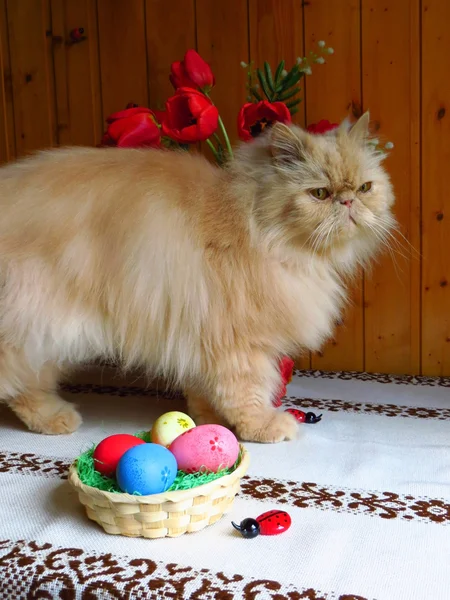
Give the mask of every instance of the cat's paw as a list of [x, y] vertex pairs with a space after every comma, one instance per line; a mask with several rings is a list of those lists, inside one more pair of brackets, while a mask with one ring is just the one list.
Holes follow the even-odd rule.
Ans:
[[189, 416], [192, 418], [196, 425], [213, 424], [221, 425], [227, 427], [229, 426], [226, 421], [222, 418], [211, 408], [206, 407], [202, 407], [202, 409], [197, 411], [188, 409]]
[[68, 434], [76, 431], [82, 422], [82, 418], [73, 405], [60, 398], [57, 394], [40, 392], [34, 395], [25, 395], [15, 399], [9, 404], [17, 415], [27, 426], [32, 431], [39, 433], [50, 435]]
[[297, 438], [299, 430], [298, 424], [293, 416], [286, 412], [274, 411], [263, 427], [255, 423], [239, 423], [236, 427], [236, 434], [244, 441], [266, 443], [276, 443]]
[[213, 424], [224, 425], [222, 426], [229, 427], [225, 420], [215, 411], [208, 401], [201, 396], [199, 396], [193, 393], [185, 392], [187, 399], [187, 407], [189, 416], [192, 418], [196, 425]]
[[76, 409], [69, 405], [66, 405], [53, 415], [45, 420], [45, 422], [41, 422], [39, 426], [39, 433], [52, 435], [69, 434], [74, 432], [78, 429], [82, 422], [82, 418]]

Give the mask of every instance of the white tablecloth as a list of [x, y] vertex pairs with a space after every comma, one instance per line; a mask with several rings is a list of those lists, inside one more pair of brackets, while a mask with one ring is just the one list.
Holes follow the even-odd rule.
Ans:
[[[78, 404], [85, 420], [80, 430], [71, 436], [47, 437], [27, 432], [6, 407], [0, 408], [0, 599], [55, 598], [67, 599], [120, 598], [251, 600], [331, 600], [449, 600], [450, 594], [450, 381], [347, 374], [298, 373], [289, 387], [284, 406], [324, 413], [321, 423], [301, 426], [301, 436], [294, 442], [268, 446], [248, 444], [252, 462], [231, 514], [201, 532], [173, 539], [149, 540], [110, 536], [89, 520], [65, 478], [68, 465], [80, 452], [109, 434], [150, 428], [153, 419], [167, 410], [184, 407], [182, 400], [140, 387], [88, 383], [65, 386], [64, 396]], [[229, 523], [276, 508], [289, 511], [293, 527], [281, 536], [242, 539]]]

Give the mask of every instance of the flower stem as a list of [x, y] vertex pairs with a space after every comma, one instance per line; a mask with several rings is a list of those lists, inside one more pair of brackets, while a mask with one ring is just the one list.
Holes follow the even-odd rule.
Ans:
[[221, 117], [220, 118], [220, 114], [218, 120], [223, 135], [228, 152], [229, 156], [229, 158], [233, 158], [233, 153], [230, 141], [225, 127]]
[[217, 151], [214, 145], [209, 138], [208, 140], [207, 138], [206, 142], [210, 148], [213, 153], [216, 160], [217, 161], [219, 162], [219, 156]]
[[[222, 132], [227, 150], [229, 155], [229, 158], [233, 158], [233, 153], [230, 141], [224, 124], [222, 119], [219, 114], [218, 120], [219, 126]], [[206, 91], [203, 91], [204, 94], [211, 102], [214, 105], [213, 101], [209, 95]]]

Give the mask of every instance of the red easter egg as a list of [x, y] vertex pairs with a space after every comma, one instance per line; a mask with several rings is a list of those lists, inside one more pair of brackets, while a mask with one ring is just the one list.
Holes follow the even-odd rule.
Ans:
[[129, 434], [115, 434], [103, 439], [96, 447], [93, 455], [95, 468], [98, 472], [105, 476], [110, 477], [114, 475], [118, 462], [126, 451], [135, 446], [146, 443], [141, 439]]
[[259, 523], [260, 529], [260, 533], [263, 535], [276, 535], [287, 531], [291, 525], [291, 517], [287, 512], [280, 510], [272, 510], [262, 514], [255, 519]]

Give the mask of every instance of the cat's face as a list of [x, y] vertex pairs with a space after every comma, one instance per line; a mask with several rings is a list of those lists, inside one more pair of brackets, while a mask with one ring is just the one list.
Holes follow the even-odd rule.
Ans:
[[256, 210], [265, 225], [271, 226], [291, 244], [322, 255], [352, 251], [363, 261], [365, 254], [370, 254], [376, 246], [384, 240], [395, 223], [391, 210], [394, 199], [389, 177], [381, 165], [382, 157], [368, 142], [368, 116], [364, 115], [352, 128], [345, 124], [339, 128], [323, 135], [312, 135], [295, 126], [275, 125], [268, 136], [268, 146], [271, 175], [266, 181], [270, 190], [262, 204]]

